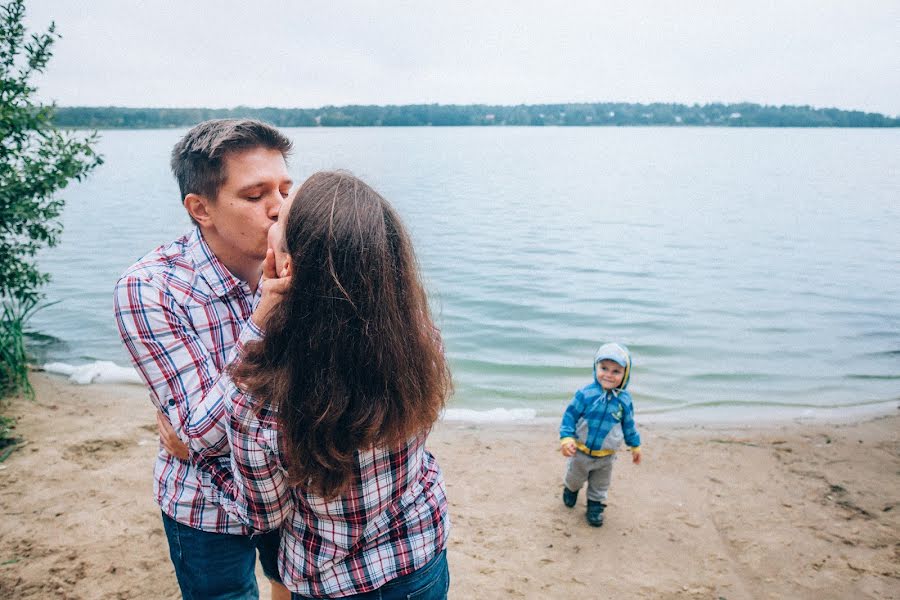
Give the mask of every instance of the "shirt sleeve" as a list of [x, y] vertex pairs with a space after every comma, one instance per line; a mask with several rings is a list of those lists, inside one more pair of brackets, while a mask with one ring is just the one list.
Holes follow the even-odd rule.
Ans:
[[[152, 280], [128, 275], [116, 284], [114, 299], [115, 315], [120, 335], [137, 371], [149, 388], [152, 397], [182, 439], [204, 436], [209, 446], [227, 449], [224, 426], [221, 422], [224, 415], [222, 396], [229, 379], [227, 371], [221, 373], [213, 357], [198, 337], [185, 310], [177, 304], [168, 292], [154, 285]], [[248, 321], [241, 333], [241, 339], [253, 336], [252, 322]], [[239, 350], [238, 344], [229, 354], [227, 362], [233, 361]]]
[[285, 472], [278, 457], [277, 436], [274, 419], [269, 408], [264, 407], [258, 412], [251, 397], [244, 394], [232, 383], [227, 390], [225, 402], [226, 422], [226, 433], [231, 449], [230, 468], [222, 469], [218, 458], [203, 453], [191, 452], [192, 460], [200, 471], [205, 493], [207, 497], [250, 528], [259, 531], [266, 531], [278, 528], [287, 517], [292, 507], [290, 489]]
[[625, 442], [629, 447], [634, 448], [640, 447], [641, 441], [634, 419], [634, 408], [629, 396], [629, 401], [625, 403], [622, 424], [622, 428], [624, 436]]
[[584, 408], [584, 397], [580, 389], [574, 396], [563, 415], [560, 427], [559, 435], [561, 440], [570, 438], [574, 440], [577, 422], [583, 416]]

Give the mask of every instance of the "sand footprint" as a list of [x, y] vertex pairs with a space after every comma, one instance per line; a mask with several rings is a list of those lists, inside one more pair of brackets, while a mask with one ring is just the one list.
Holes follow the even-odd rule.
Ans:
[[98, 469], [108, 464], [113, 458], [120, 457], [122, 450], [131, 444], [127, 440], [119, 439], [94, 439], [67, 446], [63, 453], [63, 458], [79, 465], [86, 469]]

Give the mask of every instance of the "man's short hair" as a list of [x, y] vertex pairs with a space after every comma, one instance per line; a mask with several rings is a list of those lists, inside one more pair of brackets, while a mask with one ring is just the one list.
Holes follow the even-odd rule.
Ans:
[[292, 142], [274, 127], [261, 121], [249, 119], [217, 119], [202, 122], [191, 129], [173, 148], [171, 159], [171, 167], [180, 189], [182, 201], [189, 194], [198, 194], [214, 201], [227, 175], [225, 168], [225, 158], [229, 153], [252, 149], [260, 147], [279, 151], [286, 159], [292, 148]]

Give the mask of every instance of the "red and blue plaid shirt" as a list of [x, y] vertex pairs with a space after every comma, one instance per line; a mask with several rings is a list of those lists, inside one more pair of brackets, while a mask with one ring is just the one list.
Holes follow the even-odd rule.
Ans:
[[[261, 531], [282, 528], [279, 564], [284, 585], [303, 596], [338, 597], [371, 591], [396, 578], [421, 568], [446, 546], [450, 525], [443, 475], [434, 457], [425, 448], [425, 434], [414, 438], [399, 447], [390, 449], [370, 448], [358, 452], [354, 482], [343, 494], [329, 502], [309, 491], [288, 484], [283, 459], [278, 447], [276, 415], [268, 402], [257, 412], [254, 398], [242, 393], [231, 380], [221, 379], [215, 397], [223, 397], [226, 417], [220, 423], [198, 420], [190, 428], [192, 459], [203, 474], [208, 497], [253, 529]], [[230, 450], [230, 469], [222, 469], [221, 454]]]
[[[254, 296], [246, 282], [238, 280], [213, 254], [198, 229], [149, 253], [125, 271], [115, 287], [115, 315], [121, 337], [138, 372], [148, 386], [152, 400], [167, 416], [182, 439], [188, 438], [184, 429], [189, 422], [208, 423], [218, 422], [223, 416], [221, 397], [215, 397], [224, 387], [216, 384], [228, 379], [225, 368], [234, 358], [239, 337], [256, 335], [247, 325], [258, 296]], [[208, 500], [202, 492], [199, 474], [194, 466], [170, 456], [160, 447], [154, 470], [154, 494], [163, 512], [177, 521], [194, 528], [217, 533], [245, 534], [249, 531], [242, 523]], [[227, 467], [227, 459], [218, 459]]]

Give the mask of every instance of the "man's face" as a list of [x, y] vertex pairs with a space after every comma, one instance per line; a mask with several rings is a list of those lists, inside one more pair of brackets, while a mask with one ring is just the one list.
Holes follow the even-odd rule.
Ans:
[[289, 260], [289, 255], [287, 251], [284, 229], [287, 219], [294, 198], [293, 194], [283, 201], [277, 220], [270, 228], [268, 232], [268, 247], [273, 249], [275, 254], [275, 259], [276, 273], [279, 277], [283, 275], [283, 271]]
[[242, 258], [262, 261], [266, 255], [268, 230], [276, 221], [282, 204], [289, 194], [292, 184], [283, 155], [276, 150], [259, 147], [227, 154], [224, 160], [226, 178], [218, 193], [216, 200], [207, 206], [211, 225], [220, 239], [227, 244]]

